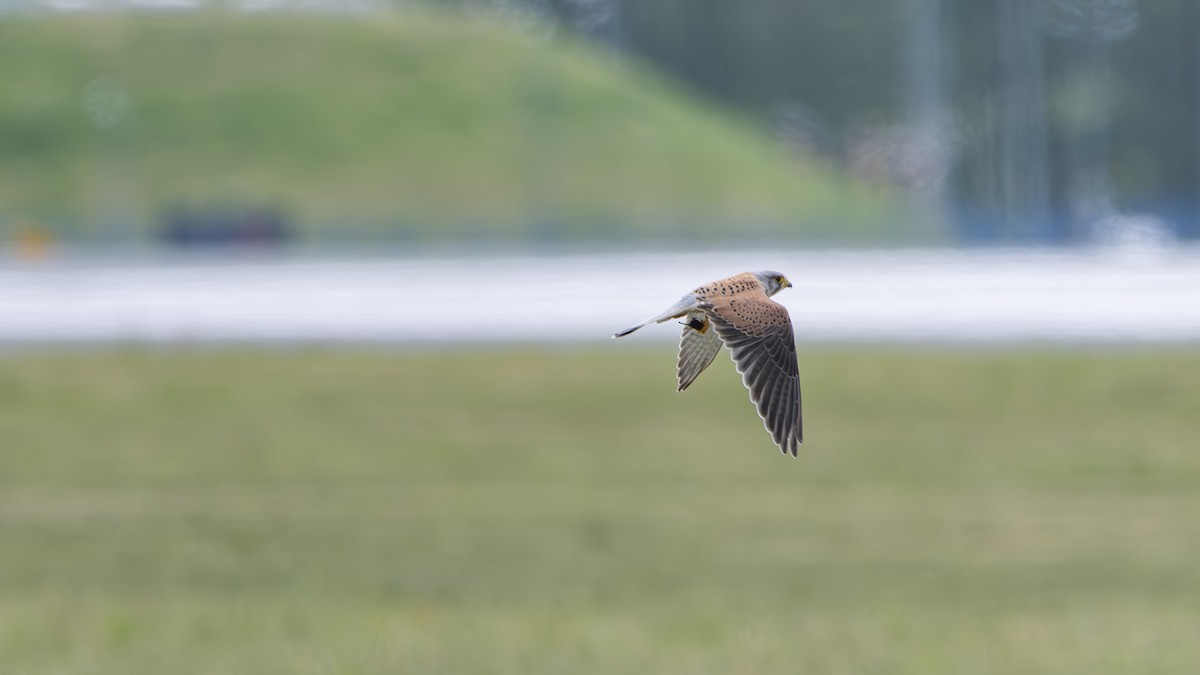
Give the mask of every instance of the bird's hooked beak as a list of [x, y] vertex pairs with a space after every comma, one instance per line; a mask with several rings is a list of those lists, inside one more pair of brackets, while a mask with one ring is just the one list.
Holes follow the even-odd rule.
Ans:
[[782, 281], [781, 287], [784, 288], [791, 288], [794, 286], [793, 285], [785, 276]]

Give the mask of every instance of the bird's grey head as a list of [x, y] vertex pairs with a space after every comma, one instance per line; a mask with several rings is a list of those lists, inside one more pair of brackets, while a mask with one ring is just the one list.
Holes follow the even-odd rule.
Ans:
[[792, 287], [791, 282], [780, 272], [768, 270], [753, 273], [756, 278], [761, 282], [768, 296], [772, 296], [783, 289]]

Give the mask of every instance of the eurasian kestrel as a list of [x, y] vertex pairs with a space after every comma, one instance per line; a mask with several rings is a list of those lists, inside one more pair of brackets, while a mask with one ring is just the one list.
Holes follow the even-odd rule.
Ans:
[[712, 361], [722, 344], [728, 347], [735, 365], [766, 428], [783, 453], [797, 456], [797, 447], [802, 441], [801, 395], [793, 330], [787, 309], [769, 298], [778, 292], [792, 285], [783, 274], [772, 271], [743, 273], [701, 286], [661, 313], [637, 325], [614, 334], [614, 338], [626, 336], [646, 325], [684, 317], [678, 360], [678, 391], [685, 390]]

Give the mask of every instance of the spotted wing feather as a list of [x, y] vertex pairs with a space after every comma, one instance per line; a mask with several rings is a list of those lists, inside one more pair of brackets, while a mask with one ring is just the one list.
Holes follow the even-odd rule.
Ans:
[[713, 326], [720, 339], [730, 350], [732, 358], [766, 428], [783, 453], [795, 456], [802, 439], [801, 395], [793, 329], [786, 308], [772, 301], [761, 292], [757, 294], [740, 294], [736, 297], [713, 303], [711, 312]]
[[721, 346], [721, 340], [712, 327], [712, 323], [707, 314], [701, 311], [695, 311], [688, 314], [683, 326], [678, 357], [677, 391], [684, 391], [709, 364], [713, 361]]

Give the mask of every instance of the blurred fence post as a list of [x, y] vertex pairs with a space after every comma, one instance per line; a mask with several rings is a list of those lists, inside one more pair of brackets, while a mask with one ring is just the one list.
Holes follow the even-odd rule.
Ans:
[[912, 161], [919, 165], [914, 169], [923, 179], [910, 185], [910, 193], [919, 216], [926, 222], [925, 229], [945, 234], [946, 230], [946, 214], [943, 185], [948, 163], [948, 144], [945, 107], [943, 92], [941, 4], [940, 0], [909, 0], [908, 15], [906, 94], [909, 155]]
[[1000, 104], [999, 192], [1001, 201], [1002, 238], [1011, 241], [1044, 240], [1048, 236], [1049, 210], [1049, 183], [1045, 85], [1041, 39], [1033, 0], [1005, 0], [998, 3], [997, 23], [1001, 69]]

